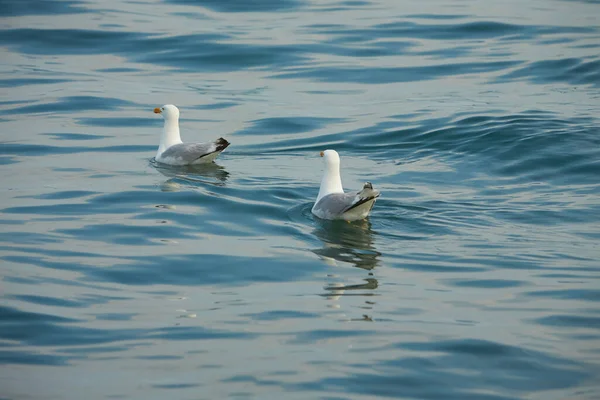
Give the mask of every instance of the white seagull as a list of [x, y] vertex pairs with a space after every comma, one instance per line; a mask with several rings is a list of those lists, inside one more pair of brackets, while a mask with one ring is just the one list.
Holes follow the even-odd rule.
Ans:
[[338, 154], [335, 150], [325, 150], [320, 153], [325, 162], [325, 169], [318, 196], [312, 209], [312, 213], [320, 218], [329, 220], [340, 219], [348, 221], [354, 221], [364, 219], [368, 216], [375, 203], [376, 199], [380, 196], [380, 192], [374, 188], [370, 182], [365, 183], [362, 190], [355, 192], [344, 193], [340, 175], [340, 158]]
[[164, 127], [157, 153], [156, 152], [155, 160], [160, 163], [178, 166], [207, 163], [214, 161], [221, 152], [227, 148], [230, 144], [227, 140], [220, 138], [212, 142], [202, 143], [183, 143], [180, 136], [179, 123], [179, 109], [174, 105], [168, 104], [154, 109], [154, 113], [163, 115], [164, 120]]

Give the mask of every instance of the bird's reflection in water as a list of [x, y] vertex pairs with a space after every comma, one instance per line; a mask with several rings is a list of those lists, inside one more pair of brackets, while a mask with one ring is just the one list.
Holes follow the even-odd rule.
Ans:
[[[350, 223], [343, 221], [331, 221], [317, 220], [317, 227], [313, 233], [323, 242], [323, 248], [311, 250], [328, 264], [334, 266], [350, 265], [368, 271], [368, 275], [360, 284], [344, 284], [337, 282], [331, 282], [325, 286], [326, 293], [323, 295], [328, 299], [334, 301], [332, 307], [339, 308], [337, 301], [342, 296], [373, 296], [375, 291], [378, 287], [378, 280], [374, 278], [371, 272], [378, 264], [381, 254], [375, 248], [370, 221], [358, 221]], [[374, 302], [368, 300], [363, 308], [372, 309]], [[368, 319], [361, 318], [361, 320], [370, 320], [370, 316]]]
[[367, 270], [371, 270], [376, 267], [379, 261], [378, 258], [381, 254], [375, 250], [373, 242], [373, 235], [370, 222], [363, 220], [350, 223], [343, 221], [333, 221], [317, 220], [317, 228], [312, 232], [324, 243], [322, 248], [313, 250], [313, 252], [332, 265], [338, 265], [338, 262], [351, 264], [355, 267]]
[[224, 186], [228, 178], [229, 174], [223, 167], [215, 163], [200, 164], [185, 166], [173, 166], [162, 164], [152, 160], [152, 164], [160, 173], [169, 178], [161, 184], [161, 190], [167, 192], [179, 191], [181, 187], [198, 184], [207, 184], [219, 186]]

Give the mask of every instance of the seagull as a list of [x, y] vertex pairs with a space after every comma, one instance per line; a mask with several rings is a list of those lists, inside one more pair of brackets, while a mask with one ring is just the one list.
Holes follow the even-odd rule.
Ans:
[[318, 196], [312, 209], [313, 214], [322, 219], [332, 220], [339, 219], [349, 221], [354, 221], [364, 219], [368, 216], [375, 203], [376, 199], [380, 196], [380, 192], [374, 188], [370, 182], [366, 182], [361, 191], [344, 193], [340, 175], [340, 158], [338, 154], [335, 150], [326, 150], [319, 153], [324, 158], [325, 164], [325, 171], [322, 180]]
[[165, 164], [178, 166], [207, 163], [213, 162], [221, 152], [227, 148], [230, 144], [227, 140], [220, 138], [212, 142], [202, 143], [183, 143], [180, 136], [179, 125], [179, 109], [174, 105], [168, 104], [154, 109], [154, 113], [163, 115], [164, 121], [164, 127], [159, 146], [155, 157], [155, 161]]

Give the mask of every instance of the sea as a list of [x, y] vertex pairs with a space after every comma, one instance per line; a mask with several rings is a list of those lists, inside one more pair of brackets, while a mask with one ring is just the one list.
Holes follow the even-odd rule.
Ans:
[[[586, 0], [0, 0], [0, 261], [0, 400], [157, 399], [260, 399], [591, 400], [600, 398], [600, 1]], [[323, 149], [340, 153], [342, 182], [346, 191], [360, 190], [366, 181], [382, 192], [368, 219], [354, 222], [320, 220], [310, 213], [323, 175]], [[152, 110], [165, 104], [178, 105], [183, 142], [207, 142], [222, 137], [232, 143], [213, 164], [176, 168], [154, 162], [164, 120]]]

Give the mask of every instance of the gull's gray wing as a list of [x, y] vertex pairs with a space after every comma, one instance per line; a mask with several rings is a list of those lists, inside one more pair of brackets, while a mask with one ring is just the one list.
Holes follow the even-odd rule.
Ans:
[[371, 183], [367, 181], [361, 191], [357, 192], [341, 193], [336, 193], [330, 194], [322, 198], [314, 205], [313, 210], [314, 213], [321, 218], [328, 219], [334, 219], [341, 216], [345, 213], [380, 196], [380, 191], [373, 189]]
[[171, 146], [161, 154], [160, 158], [164, 160], [170, 160], [177, 161], [178, 164], [192, 164], [200, 159], [216, 152], [222, 151], [231, 144], [223, 138], [220, 138], [213, 142], [203, 143], [183, 143]]
[[336, 193], [330, 194], [320, 199], [314, 206], [313, 210], [320, 218], [334, 218], [341, 215], [357, 201], [357, 192], [351, 193]]

